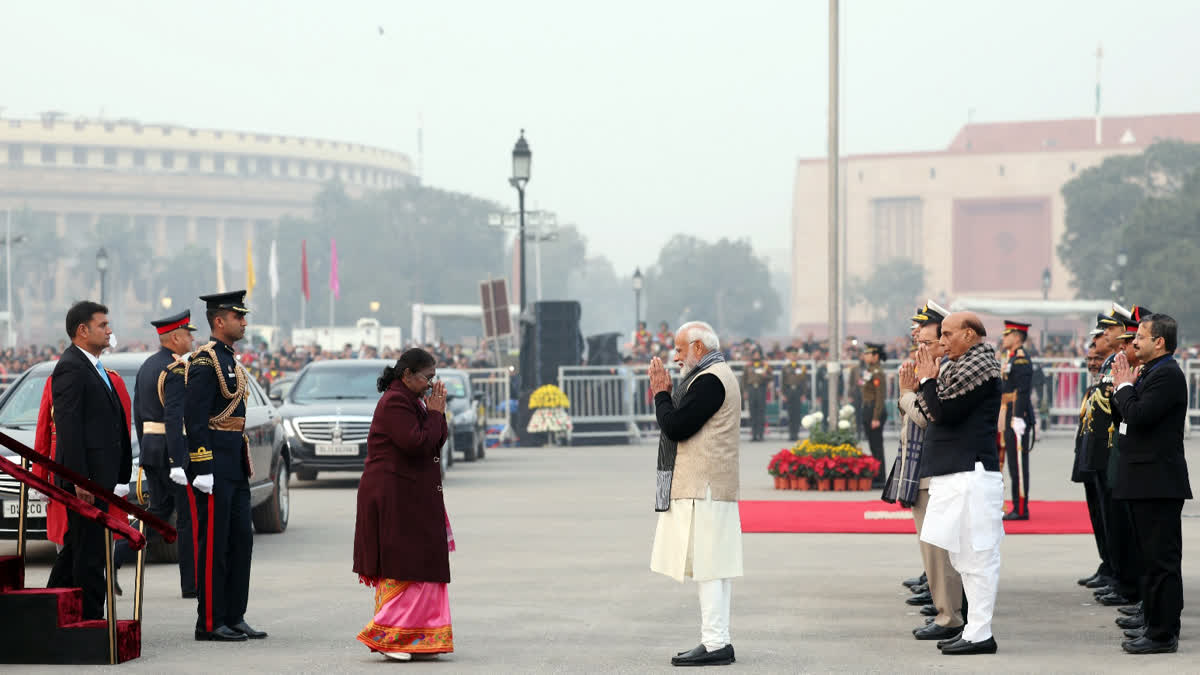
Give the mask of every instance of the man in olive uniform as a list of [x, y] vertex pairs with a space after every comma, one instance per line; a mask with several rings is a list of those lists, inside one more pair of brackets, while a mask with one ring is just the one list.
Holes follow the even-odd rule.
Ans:
[[862, 398], [861, 381], [864, 376], [864, 368], [860, 362], [859, 343], [856, 337], [849, 336], [844, 352], [844, 358], [849, 361], [856, 361], [848, 369], [843, 380], [846, 389], [842, 392], [843, 397], [848, 400], [855, 409], [858, 423], [854, 425], [856, 440], [862, 440], [862, 429], [866, 424], [863, 402]]
[[182, 597], [196, 598], [196, 578], [190, 503], [185, 470], [188, 454], [183, 417], [185, 386], [186, 355], [192, 350], [194, 342], [192, 334], [197, 328], [191, 323], [190, 310], [151, 322], [158, 335], [161, 348], [143, 362], [136, 376], [133, 425], [141, 447], [140, 464], [144, 468], [150, 495], [149, 511], [169, 523], [172, 513], [176, 513], [177, 543]]
[[192, 355], [186, 370], [185, 418], [189, 451], [187, 471], [196, 508], [198, 615], [195, 640], [231, 642], [265, 638], [267, 634], [249, 627], [244, 617], [247, 606], [253, 538], [248, 481], [253, 472], [244, 433], [249, 374], [236, 360], [233, 344], [244, 337], [246, 323], [245, 290], [202, 296], [213, 338]]
[[797, 346], [789, 346], [786, 350], [788, 361], [782, 372], [782, 383], [784, 401], [787, 406], [789, 433], [789, 440], [794, 441], [798, 440], [801, 418], [804, 413], [803, 408], [810, 391], [808, 365], [799, 362]]
[[1004, 516], [1004, 520], [1028, 520], [1030, 516], [1028, 507], [1029, 471], [1029, 454], [1033, 444], [1036, 423], [1031, 400], [1032, 376], [1032, 362], [1024, 347], [1030, 324], [1006, 320], [1002, 337], [1003, 357], [1002, 368], [1003, 388], [999, 426], [1003, 434], [1003, 447], [1009, 469], [1013, 509]]
[[877, 343], [865, 343], [862, 359], [864, 367], [858, 383], [861, 392], [862, 410], [860, 417], [864, 434], [867, 438], [871, 453], [880, 463], [880, 470], [873, 479], [873, 487], [882, 487], [883, 479], [883, 468], [885, 460], [883, 446], [883, 426], [886, 419], [886, 381], [881, 364], [885, 357], [885, 346]]
[[773, 373], [770, 366], [763, 357], [761, 348], [755, 346], [753, 354], [753, 359], [746, 364], [743, 376], [743, 390], [749, 405], [751, 433], [752, 441], [761, 441], [764, 437], [766, 422], [766, 406], [768, 389], [773, 381]]

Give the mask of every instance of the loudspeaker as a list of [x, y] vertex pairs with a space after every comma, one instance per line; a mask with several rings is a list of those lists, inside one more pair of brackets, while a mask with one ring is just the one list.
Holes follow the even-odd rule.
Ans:
[[581, 307], [577, 301], [542, 301], [534, 304], [530, 313], [521, 322], [522, 343], [521, 364], [522, 391], [532, 390], [543, 385], [557, 383], [559, 366], [579, 366], [582, 361], [584, 342], [579, 326]]
[[621, 365], [621, 358], [617, 346], [621, 333], [614, 332], [594, 335], [587, 338], [587, 358], [589, 366], [610, 365]]

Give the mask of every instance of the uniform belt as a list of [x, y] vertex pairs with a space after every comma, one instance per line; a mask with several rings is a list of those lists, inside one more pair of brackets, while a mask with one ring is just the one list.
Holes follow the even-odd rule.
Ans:
[[145, 421], [143, 424], [143, 434], [166, 434], [165, 423], [161, 422]]
[[210, 420], [208, 425], [209, 429], [225, 431], [243, 431], [245, 427], [245, 417], [230, 417], [220, 421], [216, 421]]

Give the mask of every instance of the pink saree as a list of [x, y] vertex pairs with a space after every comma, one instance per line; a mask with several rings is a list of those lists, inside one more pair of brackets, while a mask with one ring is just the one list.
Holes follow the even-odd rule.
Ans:
[[[376, 652], [401, 652], [413, 654], [453, 653], [453, 635], [446, 583], [400, 581], [392, 579], [371, 579], [360, 576], [360, 582], [375, 588], [375, 616], [357, 636], [358, 640]], [[447, 515], [446, 522], [447, 541], [450, 552], [455, 550], [455, 543]]]

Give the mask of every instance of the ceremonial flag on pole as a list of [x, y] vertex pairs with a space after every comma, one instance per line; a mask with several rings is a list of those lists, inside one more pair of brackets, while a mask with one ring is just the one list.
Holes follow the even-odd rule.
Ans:
[[254, 289], [256, 285], [256, 277], [255, 273], [252, 249], [252, 243], [250, 239], [246, 239], [246, 266], [247, 280], [246, 284], [248, 296], [253, 296]]
[[223, 255], [223, 241], [218, 237], [216, 245], [217, 286], [218, 292], [226, 292], [226, 285], [224, 276]]
[[302, 239], [301, 281], [302, 294], [306, 302], [310, 300], [310, 293], [306, 249], [306, 241]]
[[335, 298], [340, 299], [340, 287], [338, 269], [338, 261], [336, 245], [336, 240], [331, 239], [331, 255], [330, 288]]
[[271, 286], [271, 296], [273, 300], [278, 296], [279, 286], [278, 267], [276, 242], [274, 239], [271, 243], [269, 258], [268, 267], [269, 278]]

